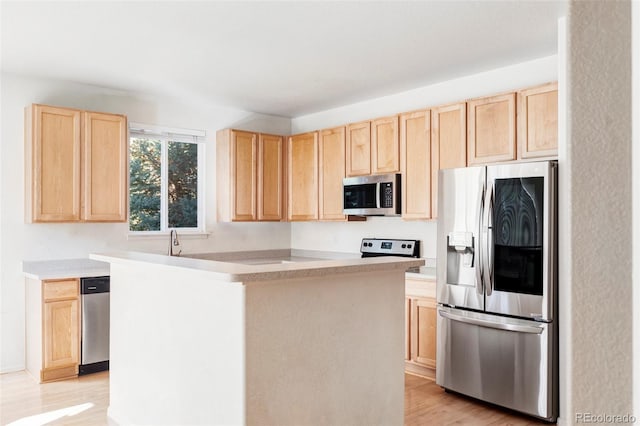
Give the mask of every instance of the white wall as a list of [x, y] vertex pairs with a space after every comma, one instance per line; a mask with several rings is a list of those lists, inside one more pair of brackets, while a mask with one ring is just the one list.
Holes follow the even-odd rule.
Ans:
[[89, 253], [120, 249], [135, 250], [162, 253], [167, 251], [168, 238], [127, 240], [127, 223], [113, 224], [24, 224], [24, 107], [32, 103], [40, 103], [125, 114], [133, 122], [183, 128], [206, 130], [206, 229], [212, 234], [206, 239], [181, 238], [184, 252], [223, 251], [249, 249], [288, 248], [291, 242], [288, 223], [238, 224], [216, 224], [215, 219], [215, 131], [221, 128], [229, 127], [283, 134], [290, 134], [290, 118], [263, 115], [208, 104], [199, 99], [169, 99], [131, 93], [75, 83], [38, 79], [2, 73], [0, 82], [2, 87], [1, 118], [0, 182], [1, 186], [0, 209], [0, 313], [0, 372], [24, 369], [24, 282], [21, 272], [21, 261], [86, 257]]
[[578, 413], [620, 415], [633, 414], [632, 392], [633, 362], [632, 357], [633, 325], [632, 284], [632, 194], [631, 93], [632, 85], [631, 62], [631, 2], [587, 2], [576, 0], [569, 3], [567, 26], [567, 158], [568, 177], [567, 190], [561, 196], [567, 198], [566, 212], [569, 216], [568, 243], [570, 250], [562, 265], [570, 270], [567, 297], [561, 303], [570, 305], [571, 313], [568, 324], [561, 324], [567, 360], [561, 371], [567, 382], [569, 391], [561, 402], [561, 413], [565, 424], [578, 423]]
[[634, 291], [633, 298], [634, 313], [633, 324], [633, 358], [634, 362], [633, 369], [633, 391], [634, 399], [633, 403], [634, 413], [640, 414], [640, 2], [632, 2], [632, 74], [633, 78], [632, 85], [633, 94], [632, 105], [632, 158], [633, 224], [633, 287]]
[[[455, 102], [471, 98], [506, 92], [557, 80], [558, 74], [557, 55], [547, 57], [435, 84], [396, 94], [292, 119], [292, 133], [301, 133], [413, 110]], [[301, 249], [345, 251], [358, 251], [362, 237], [401, 238], [421, 239], [422, 243], [422, 257], [436, 258], [436, 231], [437, 223], [433, 221], [404, 221], [400, 218], [370, 218], [365, 222], [339, 223], [291, 223], [292, 247]]]

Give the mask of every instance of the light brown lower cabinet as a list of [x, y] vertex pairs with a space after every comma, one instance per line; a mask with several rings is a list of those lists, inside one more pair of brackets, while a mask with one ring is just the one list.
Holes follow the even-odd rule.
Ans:
[[78, 376], [80, 357], [80, 293], [79, 279], [42, 280], [27, 279], [26, 290], [27, 371], [39, 382], [44, 382], [69, 378]]
[[405, 368], [407, 372], [435, 379], [436, 357], [437, 307], [435, 296], [435, 282], [430, 280], [414, 279], [406, 279], [405, 314], [406, 335], [405, 340]]

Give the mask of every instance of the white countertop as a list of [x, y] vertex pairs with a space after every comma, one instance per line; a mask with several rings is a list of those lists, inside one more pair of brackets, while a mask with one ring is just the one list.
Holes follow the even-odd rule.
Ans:
[[110, 275], [110, 265], [108, 263], [87, 258], [79, 258], [77, 259], [67, 259], [43, 261], [22, 261], [23, 272], [26, 277], [39, 280], [73, 278], [104, 276]]
[[411, 278], [436, 281], [436, 267], [429, 267], [423, 266], [419, 267], [417, 272], [407, 272], [406, 274], [407, 278]]
[[235, 257], [230, 253], [220, 253], [174, 256], [135, 252], [116, 252], [89, 255], [91, 259], [118, 264], [147, 263], [165, 267], [193, 269], [211, 273], [213, 278], [226, 281], [243, 283], [283, 279], [299, 278], [342, 273], [372, 272], [393, 269], [405, 270], [409, 268], [424, 265], [424, 259], [396, 257], [383, 257], [361, 258], [353, 254], [339, 253], [323, 253], [324, 258], [318, 257], [318, 252], [296, 250], [283, 252], [279, 251], [245, 252], [236, 252]]

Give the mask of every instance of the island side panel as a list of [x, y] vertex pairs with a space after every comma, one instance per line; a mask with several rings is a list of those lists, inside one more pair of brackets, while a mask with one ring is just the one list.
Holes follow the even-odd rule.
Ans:
[[146, 263], [111, 264], [110, 389], [109, 419], [117, 424], [138, 425], [146, 424], [163, 425], [192, 424], [241, 424], [245, 423], [244, 354], [244, 287], [239, 283], [215, 281], [207, 272]]
[[279, 424], [350, 425], [386, 425], [403, 424], [404, 372], [404, 270], [397, 269], [372, 273], [328, 274], [323, 277], [265, 282], [247, 283], [246, 304], [247, 425]]

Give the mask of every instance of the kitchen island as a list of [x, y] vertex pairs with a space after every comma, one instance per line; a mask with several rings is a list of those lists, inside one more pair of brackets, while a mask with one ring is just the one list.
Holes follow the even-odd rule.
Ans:
[[111, 263], [111, 301], [110, 420], [118, 424], [139, 425], [217, 424], [284, 425], [348, 424], [353, 425], [402, 424], [404, 388], [404, 282], [406, 269], [424, 264], [423, 260], [396, 257], [321, 259], [305, 253], [271, 256], [198, 255], [191, 258], [127, 252], [94, 255], [90, 258]]

